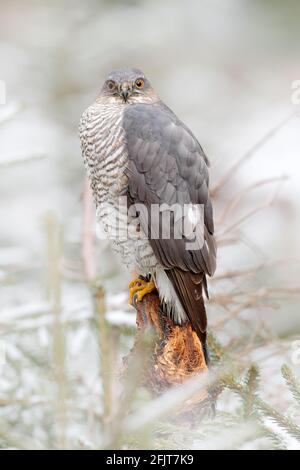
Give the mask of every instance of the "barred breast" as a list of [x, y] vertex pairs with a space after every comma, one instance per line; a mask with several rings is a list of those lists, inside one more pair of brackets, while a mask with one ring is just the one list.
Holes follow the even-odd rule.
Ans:
[[122, 170], [126, 164], [127, 160], [124, 133], [121, 123], [122, 119], [122, 109], [117, 106], [106, 106], [95, 103], [86, 110], [81, 119], [79, 129], [81, 141], [83, 158], [92, 185], [95, 202], [97, 206], [106, 200], [112, 195], [118, 195], [126, 184]]
[[100, 104], [96, 102], [83, 113], [80, 123], [79, 129], [82, 151], [84, 162], [90, 182], [97, 210], [97, 219], [101, 224], [107, 236], [112, 242], [113, 247], [121, 256], [123, 262], [129, 267], [138, 266], [143, 274], [147, 274], [155, 269], [157, 262], [152, 249], [133, 216], [127, 213], [126, 192], [127, 194], [128, 181], [125, 171], [128, 161], [125, 132], [122, 123], [124, 107], [119, 105], [111, 105]]

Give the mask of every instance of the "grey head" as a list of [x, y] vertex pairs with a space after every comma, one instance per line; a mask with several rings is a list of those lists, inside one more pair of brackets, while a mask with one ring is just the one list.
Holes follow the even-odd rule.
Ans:
[[111, 71], [107, 76], [101, 91], [99, 98], [101, 101], [101, 98], [116, 104], [123, 104], [142, 103], [158, 101], [158, 98], [149, 81], [141, 70], [134, 68], [125, 67]]

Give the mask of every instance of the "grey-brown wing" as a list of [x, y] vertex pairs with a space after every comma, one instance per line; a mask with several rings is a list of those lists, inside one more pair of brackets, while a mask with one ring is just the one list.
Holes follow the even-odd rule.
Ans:
[[[206, 315], [202, 295], [202, 286], [205, 282], [205, 274], [213, 275], [216, 267], [216, 250], [213, 236], [214, 228], [212, 207], [209, 195], [209, 178], [206, 158], [202, 149], [195, 137], [176, 117], [165, 105], [138, 105], [127, 106], [123, 119], [129, 160], [127, 170], [129, 195], [132, 202], [143, 206], [139, 211], [139, 218], [143, 230], [147, 235], [155, 255], [165, 270], [194, 328], [204, 343], [206, 338]], [[182, 221], [178, 220], [173, 206], [200, 205], [204, 212], [204, 243], [194, 244], [192, 249], [189, 249], [189, 239], [183, 235], [180, 239], [175, 229], [177, 224], [181, 225]], [[171, 221], [170, 237], [164, 238], [161, 231], [162, 218]], [[154, 219], [151, 209], [153, 205], [165, 207], [161, 216]]]
[[[144, 204], [147, 209], [147, 219], [143, 220], [143, 214], [141, 214], [141, 223], [144, 230], [151, 228], [156, 237], [150, 240], [155, 253], [162, 265], [166, 268], [178, 267], [186, 271], [213, 275], [216, 265], [216, 254], [213, 236], [214, 228], [212, 207], [209, 195], [209, 181], [208, 170], [203, 151], [195, 138], [178, 119], [163, 106], [153, 105], [133, 105], [126, 108], [123, 123], [126, 137], [129, 160], [127, 171], [129, 182], [129, 190], [130, 196], [134, 202]], [[150, 227], [151, 217], [150, 209], [153, 204], [162, 205], [171, 206], [175, 204], [182, 205], [200, 204], [204, 211], [204, 244], [198, 249], [187, 250], [187, 239], [183, 236], [180, 240], [173, 237], [169, 239], [163, 239], [158, 232], [160, 228]]]

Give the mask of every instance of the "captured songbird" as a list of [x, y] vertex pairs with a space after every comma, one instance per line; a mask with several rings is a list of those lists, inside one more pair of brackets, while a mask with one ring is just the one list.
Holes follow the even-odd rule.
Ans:
[[80, 136], [83, 156], [97, 209], [97, 216], [125, 264], [138, 269], [140, 276], [130, 284], [130, 302], [141, 301], [144, 295], [156, 289], [159, 295], [162, 311], [170, 315], [175, 323], [180, 324], [189, 321], [200, 339], [207, 363], [208, 355], [206, 343], [207, 317], [202, 293], [207, 293], [206, 275], [212, 276], [216, 268], [216, 248], [214, 238], [213, 212], [209, 192], [208, 161], [200, 144], [191, 131], [161, 100], [142, 71], [134, 68], [123, 68], [113, 71], [108, 75], [96, 100], [83, 114], [80, 123]]

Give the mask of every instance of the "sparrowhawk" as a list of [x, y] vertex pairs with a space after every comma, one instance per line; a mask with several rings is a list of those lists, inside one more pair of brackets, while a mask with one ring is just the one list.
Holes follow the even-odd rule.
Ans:
[[[207, 293], [206, 275], [213, 276], [216, 266], [216, 253], [212, 205], [209, 194], [208, 161], [200, 144], [193, 134], [160, 99], [143, 72], [134, 68], [123, 68], [110, 72], [96, 101], [83, 113], [80, 123], [80, 135], [83, 156], [97, 208], [97, 215], [126, 265], [137, 267], [142, 275], [130, 284], [131, 302], [134, 294], [139, 302], [147, 292], [157, 289], [163, 310], [178, 324], [189, 320], [199, 337], [207, 360], [206, 336], [207, 322], [203, 293]], [[202, 242], [195, 245], [190, 249], [187, 242], [189, 238], [182, 229], [179, 237], [177, 228], [187, 218], [192, 226], [202, 223], [199, 218], [190, 217], [191, 212], [177, 210], [185, 205], [202, 208], [203, 235]], [[127, 234], [116, 232], [116, 220], [119, 225], [123, 219], [131, 228]], [[170, 230], [168, 236], [162, 235], [162, 224], [164, 218], [170, 221]], [[120, 209], [120, 200], [126, 198], [126, 211]], [[159, 207], [159, 217], [154, 217], [151, 207]]]

